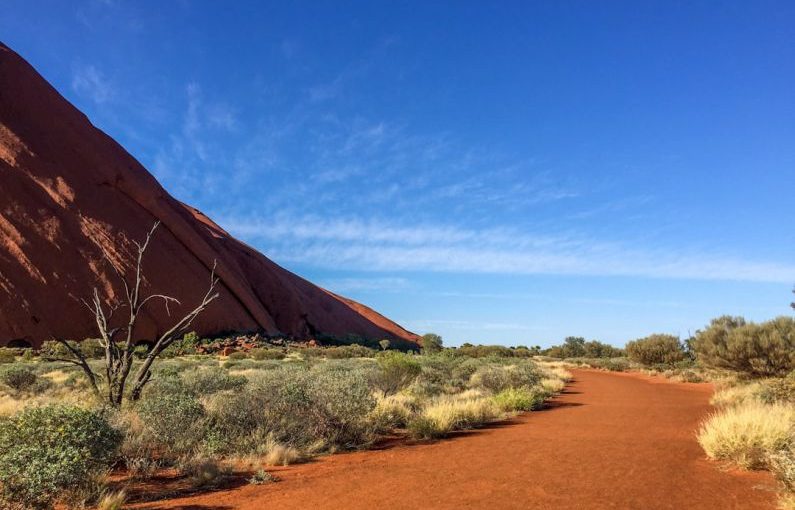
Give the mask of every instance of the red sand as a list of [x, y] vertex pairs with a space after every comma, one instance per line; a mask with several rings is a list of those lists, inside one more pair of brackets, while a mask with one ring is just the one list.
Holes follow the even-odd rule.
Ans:
[[[391, 338], [394, 345], [416, 342], [417, 336], [368, 308], [320, 288], [282, 268], [227, 233], [200, 212], [172, 198], [146, 169], [110, 137], [96, 128], [18, 55], [0, 42], [0, 347], [16, 339], [37, 344], [52, 337], [80, 339], [96, 335], [93, 318], [78, 300], [89, 297], [95, 285], [107, 294], [120, 293], [121, 285], [102, 255], [104, 250], [122, 271], [130, 271], [134, 250], [133, 241], [141, 240], [157, 219], [162, 222], [143, 267], [155, 291], [173, 296], [183, 301], [182, 310], [172, 308], [172, 314], [192, 309], [206, 290], [213, 261], [218, 260], [218, 274], [222, 281], [221, 296], [194, 324], [198, 334], [256, 330], [308, 339], [322, 333], [340, 336], [353, 334], [376, 339]], [[152, 306], [139, 321], [138, 338], [151, 338], [173, 322], [163, 306]]]
[[137, 506], [149, 509], [363, 509], [645, 509], [771, 509], [775, 507], [775, 483], [767, 473], [720, 470], [720, 465], [706, 460], [693, 435], [699, 423], [709, 412], [710, 385], [673, 383], [642, 376], [579, 370], [566, 393], [555, 399], [552, 409], [523, 415], [509, 424], [469, 433], [433, 444], [396, 446], [390, 449], [329, 456], [310, 464], [271, 469], [282, 481], [264, 486], [251, 486]]

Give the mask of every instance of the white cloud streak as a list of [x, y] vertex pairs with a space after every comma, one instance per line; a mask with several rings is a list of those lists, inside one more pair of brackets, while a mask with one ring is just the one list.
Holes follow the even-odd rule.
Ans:
[[92, 65], [78, 67], [74, 72], [71, 85], [74, 92], [84, 97], [88, 98], [96, 104], [102, 104], [108, 102], [114, 95], [114, 90], [110, 82], [101, 71]]
[[263, 221], [250, 221], [228, 218], [220, 222], [232, 233], [246, 239], [263, 244], [268, 255], [283, 263], [300, 264], [331, 269], [361, 270], [390, 272], [418, 271], [466, 273], [539, 274], [613, 276], [706, 280], [726, 280], [789, 283], [795, 281], [795, 265], [745, 260], [721, 254], [672, 252], [662, 249], [630, 249], [616, 243], [601, 242], [570, 235], [534, 235], [511, 229], [467, 229], [446, 225], [396, 225], [372, 220], [350, 219], [322, 219], [315, 217], [292, 217], [282, 216]]

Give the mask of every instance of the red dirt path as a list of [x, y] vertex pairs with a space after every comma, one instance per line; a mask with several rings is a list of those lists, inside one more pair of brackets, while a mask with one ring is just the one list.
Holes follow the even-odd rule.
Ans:
[[330, 456], [309, 464], [272, 469], [282, 481], [264, 486], [246, 486], [218, 492], [138, 506], [146, 509], [165, 508], [189, 510], [256, 509], [491, 509], [771, 509], [775, 507], [774, 481], [765, 473], [721, 471], [717, 464], [706, 460], [693, 435], [701, 419], [709, 412], [710, 385], [673, 383], [643, 376], [576, 370], [576, 378], [565, 393], [555, 399], [551, 409], [524, 415], [508, 423], [466, 434], [433, 444], [396, 446], [388, 449]]

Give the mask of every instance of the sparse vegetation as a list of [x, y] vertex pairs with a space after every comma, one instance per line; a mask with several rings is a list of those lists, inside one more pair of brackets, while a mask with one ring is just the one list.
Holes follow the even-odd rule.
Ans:
[[[62, 343], [47, 344], [47, 355], [17, 360], [0, 373], [0, 414], [4, 425], [27, 416], [26, 404], [48, 405], [54, 401], [75, 402], [69, 412], [93, 417], [103, 423], [97, 429], [114, 440], [96, 442], [107, 455], [90, 454], [74, 466], [82, 475], [66, 470], [43, 470], [24, 484], [33, 484], [26, 495], [16, 484], [20, 476], [2, 485], [9, 501], [24, 499], [23, 506], [44, 508], [58, 501], [85, 502], [104, 508], [117, 508], [125, 503], [124, 485], [105, 488], [105, 475], [112, 462], [126, 469], [128, 479], [150, 479], [163, 468], [175, 470], [194, 488], [211, 488], [225, 483], [237, 458], [252, 458], [259, 465], [286, 466], [320, 453], [368, 447], [383, 434], [403, 434], [420, 440], [444, 437], [454, 431], [478, 427], [518, 412], [537, 409], [548, 396], [560, 391], [571, 376], [561, 366], [539, 366], [526, 355], [530, 349], [480, 345], [420, 354], [350, 345], [331, 347], [258, 347], [250, 350], [245, 359], [229, 360], [218, 351], [212, 355], [199, 355], [203, 345], [196, 335], [188, 335], [174, 348], [182, 353], [164, 358], [152, 367], [152, 376], [138, 400], [128, 399], [125, 407], [103, 411], [105, 398], [96, 399], [80, 365], [51, 360], [71, 351]], [[104, 369], [104, 360], [93, 359], [97, 346], [69, 343], [70, 348], [83, 352], [86, 363], [95, 374]], [[147, 354], [134, 359], [132, 369], [145, 362]], [[65, 476], [79, 478], [81, 483], [63, 483]]]

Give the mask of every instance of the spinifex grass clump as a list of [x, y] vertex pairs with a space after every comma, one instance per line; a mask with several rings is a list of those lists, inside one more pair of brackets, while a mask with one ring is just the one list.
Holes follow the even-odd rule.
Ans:
[[750, 402], [723, 410], [711, 416], [701, 427], [698, 434], [698, 441], [710, 458], [720, 460], [729, 460], [748, 470], [766, 467], [768, 455], [785, 449], [792, 439], [792, 432], [795, 425], [795, 407], [784, 404], [765, 404], [757, 402]]

